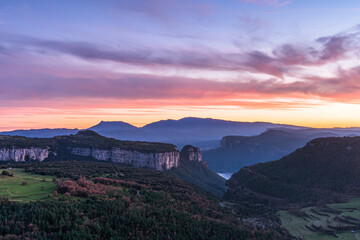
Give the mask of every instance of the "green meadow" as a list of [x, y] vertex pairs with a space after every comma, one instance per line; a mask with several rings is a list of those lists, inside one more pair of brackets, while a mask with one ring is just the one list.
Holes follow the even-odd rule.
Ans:
[[1, 175], [2, 170], [0, 170], [0, 191], [0, 195], [7, 198], [12, 201], [26, 202], [28, 201], [45, 199], [49, 197], [53, 192], [56, 188], [56, 183], [53, 182], [53, 176], [46, 176], [25, 172], [25, 169], [12, 169], [7, 171], [13, 172], [13, 176], [7, 176]]
[[330, 240], [334, 239], [343, 240], [360, 240], [360, 199], [353, 199], [347, 203], [334, 204], [330, 204], [325, 207], [310, 207], [301, 209], [301, 216], [292, 214], [288, 211], [283, 210], [278, 212], [283, 227], [287, 229], [292, 235], [305, 240]]

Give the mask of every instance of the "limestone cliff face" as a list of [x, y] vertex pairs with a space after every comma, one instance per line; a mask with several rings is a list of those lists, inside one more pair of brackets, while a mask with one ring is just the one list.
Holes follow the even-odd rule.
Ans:
[[0, 149], [0, 161], [11, 161], [22, 162], [26, 160], [27, 158], [33, 160], [42, 161], [48, 157], [50, 153], [49, 149], [35, 148], [14, 148], [8, 149], [2, 148], [4, 149]]
[[197, 161], [201, 162], [202, 160], [202, 155], [200, 149], [196, 147], [194, 147], [190, 145], [185, 145], [181, 151], [181, 158], [185, 160], [192, 161]]
[[98, 160], [105, 161], [113, 161], [111, 162], [130, 164], [136, 167], [147, 167], [154, 168], [158, 170], [167, 170], [173, 167], [178, 167], [179, 164], [180, 154], [178, 151], [158, 153], [145, 153], [134, 151], [123, 150], [118, 148], [114, 148], [110, 150], [106, 150], [94, 148], [74, 148], [70, 150], [72, 154], [77, 155], [89, 157], [93, 157]]
[[18, 136], [0, 136], [0, 161], [14, 161], [18, 162], [22, 161], [31, 160], [44, 161], [47, 157], [50, 160], [66, 160], [70, 159], [75, 160], [82, 157], [75, 156], [81, 156], [94, 158], [98, 160], [129, 164], [138, 167], [147, 167], [159, 170], [167, 170], [174, 167], [178, 167], [180, 158], [180, 152], [174, 145], [165, 143], [149, 142], [142, 142], [122, 141], [102, 136], [95, 132], [88, 130], [78, 132], [76, 135], [64, 136], [60, 136], [52, 138], [29, 138]]

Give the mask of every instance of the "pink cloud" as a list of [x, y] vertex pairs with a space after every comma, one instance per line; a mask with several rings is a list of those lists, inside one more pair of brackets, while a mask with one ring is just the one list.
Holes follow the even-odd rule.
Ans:
[[178, 102], [182, 104], [200, 104], [217, 102], [221, 105], [231, 102], [236, 104], [235, 98], [240, 102], [245, 99], [261, 99], [266, 100], [277, 98], [310, 99], [314, 97], [333, 100], [347, 100], [342, 96], [350, 96], [354, 100], [360, 100], [360, 72], [359, 67], [347, 70], [339, 70], [337, 77], [329, 78], [305, 77], [301, 80], [289, 83], [274, 79], [263, 81], [252, 79], [248, 80], [223, 82], [205, 79], [198, 79], [182, 77], [166, 77], [153, 75], [127, 74], [122, 74], [115, 78], [99, 78], [63, 77], [44, 74], [21, 75], [9, 77], [5, 73], [0, 79], [3, 85], [0, 91], [1, 106], [8, 101], [45, 101], [67, 99], [87, 99], [95, 99], [107, 102], [120, 100], [130, 105], [130, 101], [149, 101], [173, 103]]
[[[323, 78], [312, 76], [303, 76], [298, 72], [298, 81], [292, 82], [285, 81], [287, 76], [292, 74], [291, 70], [307, 66], [321, 66], [347, 58], [356, 45], [359, 34], [342, 34], [321, 38], [314, 43], [319, 46], [290, 44], [284, 44], [275, 48], [271, 53], [256, 51], [225, 53], [209, 49], [197, 49], [184, 51], [172, 49], [115, 49], [84, 42], [70, 42], [46, 40], [16, 36], [0, 47], [0, 69], [1, 73], [0, 105], [15, 104], [19, 101], [29, 101], [38, 103], [42, 101], [67, 102], [63, 99], [70, 99], [73, 105], [73, 99], [84, 99], [88, 102], [95, 104], [91, 99], [109, 104], [113, 101], [121, 101], [134, 106], [140, 102], [163, 104], [217, 104], [221, 105], [230, 104], [249, 106], [281, 106], [270, 101], [277, 98], [306, 99], [316, 98], [325, 99], [329, 101], [356, 101], [360, 100], [359, 81], [359, 68], [339, 69], [336, 76], [329, 78]], [[207, 69], [215, 71], [227, 71], [261, 73], [269, 75], [267, 80], [262, 80], [252, 77], [236, 80], [219, 79], [218, 81], [202, 78], [192, 78], [180, 76], [158, 76], [154, 74], [120, 74], [92, 69], [74, 70], [72, 66], [50, 66], [46, 63], [36, 65], [36, 56], [51, 57], [64, 54], [79, 58], [92, 63], [110, 62], [127, 64], [139, 67], [160, 67], [166, 69]], [[246, 99], [257, 99], [261, 103], [251, 102]]]

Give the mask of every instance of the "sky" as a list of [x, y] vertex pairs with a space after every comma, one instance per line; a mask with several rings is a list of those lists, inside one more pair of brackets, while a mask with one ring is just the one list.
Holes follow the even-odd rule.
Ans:
[[0, 130], [43, 128], [87, 128], [101, 121], [124, 121], [137, 126], [164, 119], [179, 119], [185, 117], [206, 117], [237, 121], [261, 121], [315, 127], [360, 127], [360, 1], [356, 0], [136, 0], [63, 0], [59, 1], [39, 0], [0, 0]]

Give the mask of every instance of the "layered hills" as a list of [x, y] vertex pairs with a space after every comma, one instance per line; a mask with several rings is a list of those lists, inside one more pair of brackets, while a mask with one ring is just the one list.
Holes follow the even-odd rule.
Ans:
[[226, 183], [228, 190], [224, 197], [229, 200], [237, 202], [241, 202], [245, 199], [256, 199], [252, 201], [261, 204], [270, 204], [284, 206], [289, 204], [314, 205], [320, 203], [345, 201], [349, 197], [360, 197], [360, 137], [331, 137], [329, 138], [320, 138], [312, 140], [303, 147], [277, 161], [262, 163], [243, 168], [231, 177]]
[[226, 136], [222, 138], [220, 147], [215, 149], [204, 151], [204, 159], [206, 159], [210, 167], [217, 172], [236, 172], [243, 167], [263, 162], [277, 160], [303, 146], [309, 141], [315, 138], [341, 136], [348, 134], [349, 133], [336, 130], [306, 129], [293, 129], [281, 128], [279, 129], [270, 129], [256, 136]]
[[[223, 136], [235, 134], [249, 136], [260, 134], [269, 128], [281, 127], [294, 128], [299, 128], [294, 126], [261, 122], [240, 122], [228, 121], [206, 118], [193, 118], [189, 117], [178, 120], [165, 120], [151, 123], [142, 127], [136, 127], [124, 122], [119, 121], [113, 122], [109, 122], [103, 121], [96, 125], [89, 128], [88, 129], [96, 132], [104, 136], [114, 138], [121, 140], [142, 141], [161, 142], [171, 143], [181, 148], [188, 144], [194, 145], [204, 149], [216, 148], [219, 144], [219, 142]], [[51, 137], [55, 136], [75, 134], [78, 130], [74, 129], [40, 129], [36, 130], [20, 130], [4, 132], [0, 133], [2, 135], [15, 135], [31, 137]]]

